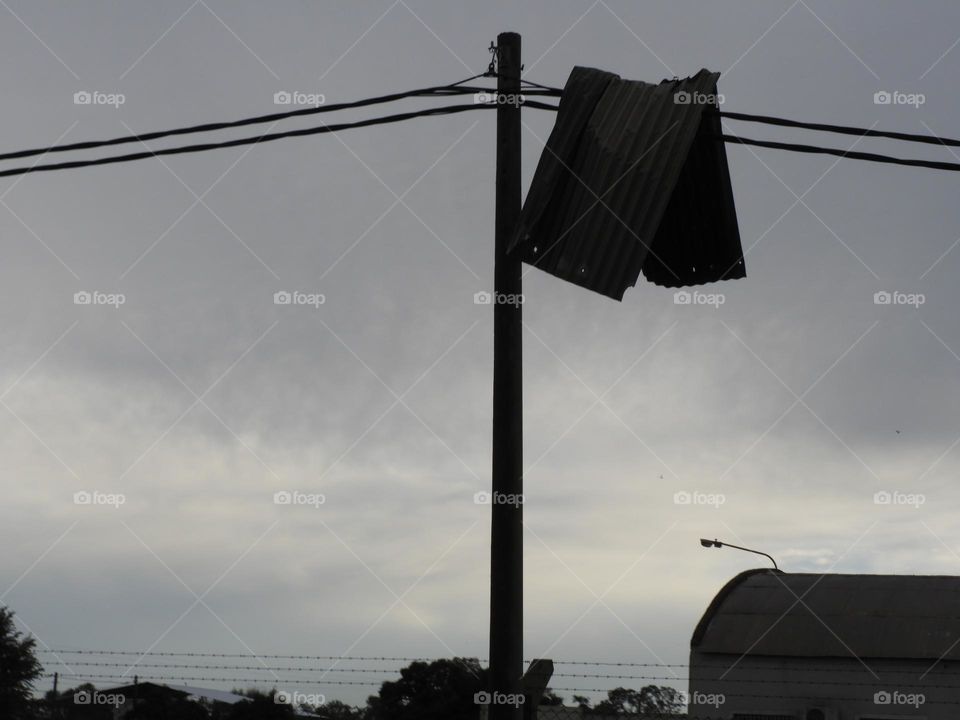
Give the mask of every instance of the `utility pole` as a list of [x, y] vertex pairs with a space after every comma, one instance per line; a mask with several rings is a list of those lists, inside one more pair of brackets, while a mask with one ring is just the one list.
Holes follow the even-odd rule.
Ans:
[[506, 696], [520, 697], [523, 657], [523, 527], [522, 523], [523, 455], [521, 260], [508, 255], [507, 248], [518, 221], [521, 208], [521, 122], [520, 111], [521, 36], [507, 31], [498, 35], [496, 52], [498, 81], [495, 232], [493, 414], [492, 452], [490, 636], [491, 720], [521, 720], [522, 706], [502, 704]]

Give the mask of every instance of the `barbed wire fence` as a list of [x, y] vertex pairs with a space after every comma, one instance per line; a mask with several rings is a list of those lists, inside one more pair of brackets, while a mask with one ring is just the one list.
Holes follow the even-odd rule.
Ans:
[[[400, 680], [402, 669], [414, 662], [432, 663], [437, 657], [371, 655], [359, 656], [153, 651], [49, 648], [37, 650], [43, 660], [44, 676], [52, 685], [56, 677], [61, 693], [89, 683], [99, 690], [145, 682], [197, 688], [203, 685], [277, 692], [308, 688], [328, 703], [343, 695], [351, 696], [352, 703], [337, 702], [340, 712], [351, 708], [356, 720], [367, 718], [368, 707], [355, 705], [358, 689], [366, 696], [375, 695], [384, 682]], [[929, 705], [960, 707], [960, 674], [943, 666], [928, 669], [922, 677], [904, 668], [873, 669], [862, 667], [805, 667], [802, 672], [808, 677], [769, 677], [769, 666], [744, 660], [735, 664], [701, 663], [696, 670], [711, 689], [741, 699], [779, 701], [806, 699], [802, 694], [819, 695], [828, 692], [832, 700], [863, 703], [879, 692], [893, 687], [905, 692], [914, 690], [939, 696], [926, 698]], [[688, 664], [582, 660], [553, 660], [555, 668], [548, 688], [563, 699], [563, 705], [539, 705], [536, 717], [545, 720], [603, 720], [607, 718], [718, 720], [725, 716], [719, 705], [715, 715], [677, 713], [604, 715], [597, 712], [595, 706], [617, 687], [638, 690], [651, 684], [676, 689], [684, 707], [699, 712], [712, 707], [692, 701]], [[476, 720], [487, 717], [482, 703], [477, 707]], [[323, 702], [313, 709], [318, 717], [325, 717]], [[578, 706], [577, 696], [592, 699], [592, 707], [584, 703]], [[486, 659], [445, 658], [483, 664]]]

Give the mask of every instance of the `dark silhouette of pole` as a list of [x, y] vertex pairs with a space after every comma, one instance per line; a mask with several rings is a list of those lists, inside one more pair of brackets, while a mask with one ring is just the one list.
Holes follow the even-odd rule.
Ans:
[[497, 35], [498, 102], [497, 117], [494, 312], [494, 370], [493, 395], [491, 585], [490, 598], [490, 638], [491, 720], [521, 720], [522, 705], [503, 704], [507, 697], [520, 697], [523, 657], [523, 590], [522, 497], [523, 488], [522, 423], [522, 367], [521, 262], [519, 257], [507, 255], [507, 247], [521, 211], [521, 129], [520, 108], [521, 36], [510, 32]]

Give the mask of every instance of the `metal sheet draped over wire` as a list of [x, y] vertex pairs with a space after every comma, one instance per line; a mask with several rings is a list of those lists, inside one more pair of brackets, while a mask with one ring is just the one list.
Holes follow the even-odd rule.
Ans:
[[661, 286], [678, 287], [745, 277], [745, 269], [724, 144], [716, 140], [721, 130], [715, 102], [719, 74], [702, 70], [691, 78], [666, 80], [657, 85], [620, 79], [617, 75], [596, 69], [575, 67], [567, 81], [556, 122], [536, 170], [511, 247], [525, 262], [556, 276], [620, 301], [626, 289], [635, 285], [641, 271], [648, 280]]

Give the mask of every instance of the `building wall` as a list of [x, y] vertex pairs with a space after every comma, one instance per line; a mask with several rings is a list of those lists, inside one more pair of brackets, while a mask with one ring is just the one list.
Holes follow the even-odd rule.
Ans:
[[868, 659], [862, 663], [855, 658], [794, 658], [752, 657], [738, 661], [738, 656], [692, 652], [690, 660], [689, 718], [731, 718], [735, 713], [752, 714], [776, 713], [803, 720], [811, 707], [832, 708], [835, 720], [864, 720], [876, 718], [924, 718], [928, 720], [960, 720], [960, 662], [939, 663], [923, 678], [934, 661]]

